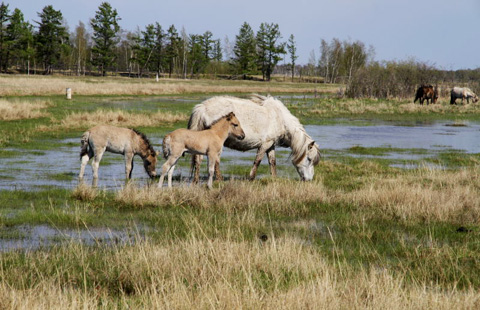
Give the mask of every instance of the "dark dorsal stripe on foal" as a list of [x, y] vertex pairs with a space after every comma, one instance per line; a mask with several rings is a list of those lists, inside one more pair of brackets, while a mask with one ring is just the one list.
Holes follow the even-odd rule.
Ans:
[[150, 150], [152, 154], [155, 154], [155, 151], [152, 145], [149, 140], [144, 133], [141, 132], [137, 130], [132, 128], [132, 132], [133, 131], [143, 139], [147, 146], [148, 147], [146, 148]]

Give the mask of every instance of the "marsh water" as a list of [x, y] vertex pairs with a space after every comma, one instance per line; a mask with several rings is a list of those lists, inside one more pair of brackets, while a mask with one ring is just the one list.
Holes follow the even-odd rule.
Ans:
[[[468, 122], [459, 125], [452, 121], [397, 123], [378, 121], [356, 121], [340, 120], [334, 125], [306, 125], [306, 130], [317, 142], [321, 149], [325, 151], [324, 158], [333, 157], [340, 152], [345, 155], [362, 156], [350, 151], [355, 147], [372, 148], [385, 148], [391, 150], [379, 155], [364, 155], [368, 157], [394, 158], [401, 160], [417, 160], [431, 156], [440, 151], [452, 151], [468, 153], [480, 153], [480, 123]], [[34, 190], [50, 187], [73, 188], [78, 184], [77, 176], [80, 164], [79, 155], [79, 139], [64, 139], [61, 147], [55, 150], [27, 151], [19, 149], [6, 149], [16, 155], [0, 159], [0, 189], [13, 190]], [[116, 190], [124, 185], [124, 165], [123, 156], [106, 152], [100, 164], [98, 187]], [[255, 151], [239, 152], [225, 148], [222, 157], [222, 169], [228, 178], [230, 168], [236, 167], [229, 177], [243, 177], [248, 171], [255, 156]], [[279, 176], [296, 178], [296, 173], [288, 158], [289, 149], [279, 148], [277, 152]], [[177, 180], [187, 180], [189, 175], [189, 156], [180, 159], [175, 174]], [[140, 158], [136, 157], [132, 177], [141, 184], [146, 184], [148, 180]], [[156, 149], [160, 149], [161, 136], [148, 135]], [[92, 175], [91, 166], [87, 166], [84, 182], [90, 182]], [[244, 167], [243, 171], [239, 174], [238, 167]], [[159, 172], [162, 158], [156, 172]], [[267, 165], [266, 158], [261, 165]], [[207, 169], [202, 166], [202, 174]], [[405, 163], [404, 168], [412, 167]]]

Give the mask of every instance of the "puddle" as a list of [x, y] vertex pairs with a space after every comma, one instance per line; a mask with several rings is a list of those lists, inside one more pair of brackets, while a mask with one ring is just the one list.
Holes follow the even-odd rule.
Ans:
[[[396, 159], [407, 163], [393, 164], [392, 166], [409, 169], [418, 167], [414, 164], [408, 164], [409, 160], [415, 162], [432, 156], [441, 151], [453, 150], [468, 153], [480, 153], [480, 123], [467, 123], [463, 126], [447, 126], [455, 121], [430, 122], [390, 123], [379, 121], [350, 121], [340, 120], [338, 125], [306, 125], [306, 130], [317, 142], [321, 149], [343, 152], [355, 157]], [[63, 146], [55, 150], [38, 152], [26, 151], [19, 149], [7, 149], [6, 151], [18, 153], [15, 157], [11, 156], [0, 159], [0, 189], [13, 190], [34, 190], [49, 187], [74, 188], [78, 183], [77, 176], [80, 168], [79, 149], [79, 138], [61, 140]], [[124, 156], [106, 152], [100, 164], [98, 186], [102, 189], [120, 189], [124, 184]], [[240, 152], [225, 148], [222, 157], [221, 170], [226, 171], [236, 171], [232, 174], [224, 173], [225, 177], [245, 177], [252, 165], [257, 151]], [[278, 148], [277, 169], [279, 176], [296, 178], [297, 174], [288, 157], [290, 149]], [[140, 186], [146, 185], [150, 180], [144, 170], [142, 160], [136, 155], [132, 176]], [[391, 152], [387, 151], [378, 155], [366, 155], [350, 154], [349, 149], [357, 146], [368, 148], [380, 147], [393, 148]], [[175, 172], [176, 179], [185, 180], [190, 176], [190, 156], [179, 159], [179, 164]], [[161, 150], [160, 144], [163, 137], [159, 135], [148, 135], [156, 150]], [[87, 184], [91, 183], [92, 175], [91, 165], [87, 165], [84, 178]], [[268, 162], [265, 156], [261, 166], [266, 166], [265, 175], [269, 175]], [[201, 175], [206, 175], [206, 160], [203, 161]], [[162, 157], [157, 167], [157, 174], [164, 161]], [[442, 167], [433, 165], [431, 167], [442, 169]], [[325, 154], [334, 159], [335, 155]], [[262, 177], [260, 170], [257, 177]], [[403, 149], [396, 152], [395, 149]]]
[[98, 228], [93, 228], [88, 230], [54, 229], [46, 225], [38, 225], [34, 226], [23, 225], [8, 229], [8, 233], [18, 234], [18, 238], [2, 238], [0, 241], [0, 252], [5, 252], [15, 250], [32, 251], [43, 247], [47, 247], [60, 244], [72, 242], [79, 242], [88, 245], [96, 245], [103, 244], [107, 245], [118, 244], [122, 245], [135, 243], [139, 238], [139, 232], [120, 230], [114, 230]]

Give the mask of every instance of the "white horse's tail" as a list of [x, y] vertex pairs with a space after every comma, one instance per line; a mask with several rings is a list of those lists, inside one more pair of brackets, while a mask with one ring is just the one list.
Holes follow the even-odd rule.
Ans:
[[205, 125], [205, 120], [203, 116], [205, 112], [205, 108], [203, 104], [197, 104], [194, 108], [189, 120], [188, 125], [188, 129], [197, 131], [204, 130], [206, 126]]
[[82, 136], [81, 139], [81, 146], [80, 157], [81, 159], [84, 155], [88, 154], [89, 141], [90, 131], [86, 131]]
[[167, 135], [163, 140], [162, 147], [163, 153], [163, 157], [167, 160], [171, 153], [171, 148], [170, 144], [171, 140], [171, 136], [169, 135]]

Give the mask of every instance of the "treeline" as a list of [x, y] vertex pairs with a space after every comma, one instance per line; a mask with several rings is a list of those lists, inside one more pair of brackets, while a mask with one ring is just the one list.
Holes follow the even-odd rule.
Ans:
[[410, 60], [404, 61], [374, 61], [374, 48], [359, 41], [333, 39], [329, 42], [322, 39], [318, 48], [319, 57], [312, 51], [307, 64], [297, 64], [298, 55], [295, 38], [293, 34], [284, 42], [278, 24], [262, 23], [256, 33], [247, 22], [242, 24], [233, 42], [226, 37], [223, 42], [207, 30], [202, 34], [188, 34], [184, 28], [178, 30], [173, 24], [165, 28], [157, 21], [133, 32], [122, 29], [119, 25], [120, 15], [108, 2], [101, 3], [93, 18], [89, 20], [90, 32], [82, 21], [71, 31], [59, 10], [47, 5], [38, 14], [39, 20], [32, 24], [24, 19], [23, 13], [17, 8], [10, 10], [9, 5], [2, 2], [0, 6], [0, 72], [7, 73], [50, 74], [54, 72], [75, 75], [113, 75], [174, 77], [179, 78], [220, 77], [236, 79], [259, 79], [270, 81], [273, 74], [283, 75], [284, 79], [288, 79], [319, 83], [338, 83], [346, 85], [345, 95], [352, 97], [409, 97], [420, 84], [462, 83], [477, 89], [480, 78], [480, 70], [468, 70], [446, 71], [424, 63]]
[[278, 24], [262, 23], [255, 34], [247, 22], [242, 25], [234, 43], [225, 42], [223, 49], [220, 39], [214, 38], [210, 31], [200, 34], [187, 34], [185, 29], [178, 30], [173, 24], [165, 30], [160, 23], [149, 24], [145, 28], [132, 32], [121, 29], [118, 23], [120, 19], [117, 11], [107, 2], [101, 3], [93, 18], [88, 22], [94, 32], [89, 33], [85, 24], [80, 22], [71, 33], [61, 12], [48, 5], [38, 14], [40, 19], [35, 26], [24, 20], [24, 16], [20, 9], [16, 8], [11, 12], [8, 5], [3, 2], [0, 6], [0, 71], [4, 73], [9, 72], [18, 72], [50, 74], [55, 70], [78, 75], [93, 74], [106, 75], [110, 73], [137, 76], [155, 74], [159, 76], [194, 77], [204, 74], [239, 76], [245, 79], [252, 75], [261, 74], [264, 80], [269, 80], [277, 63], [285, 57], [287, 47], [290, 52], [294, 68], [297, 57], [294, 36], [290, 36], [289, 42], [281, 42], [281, 35]]

